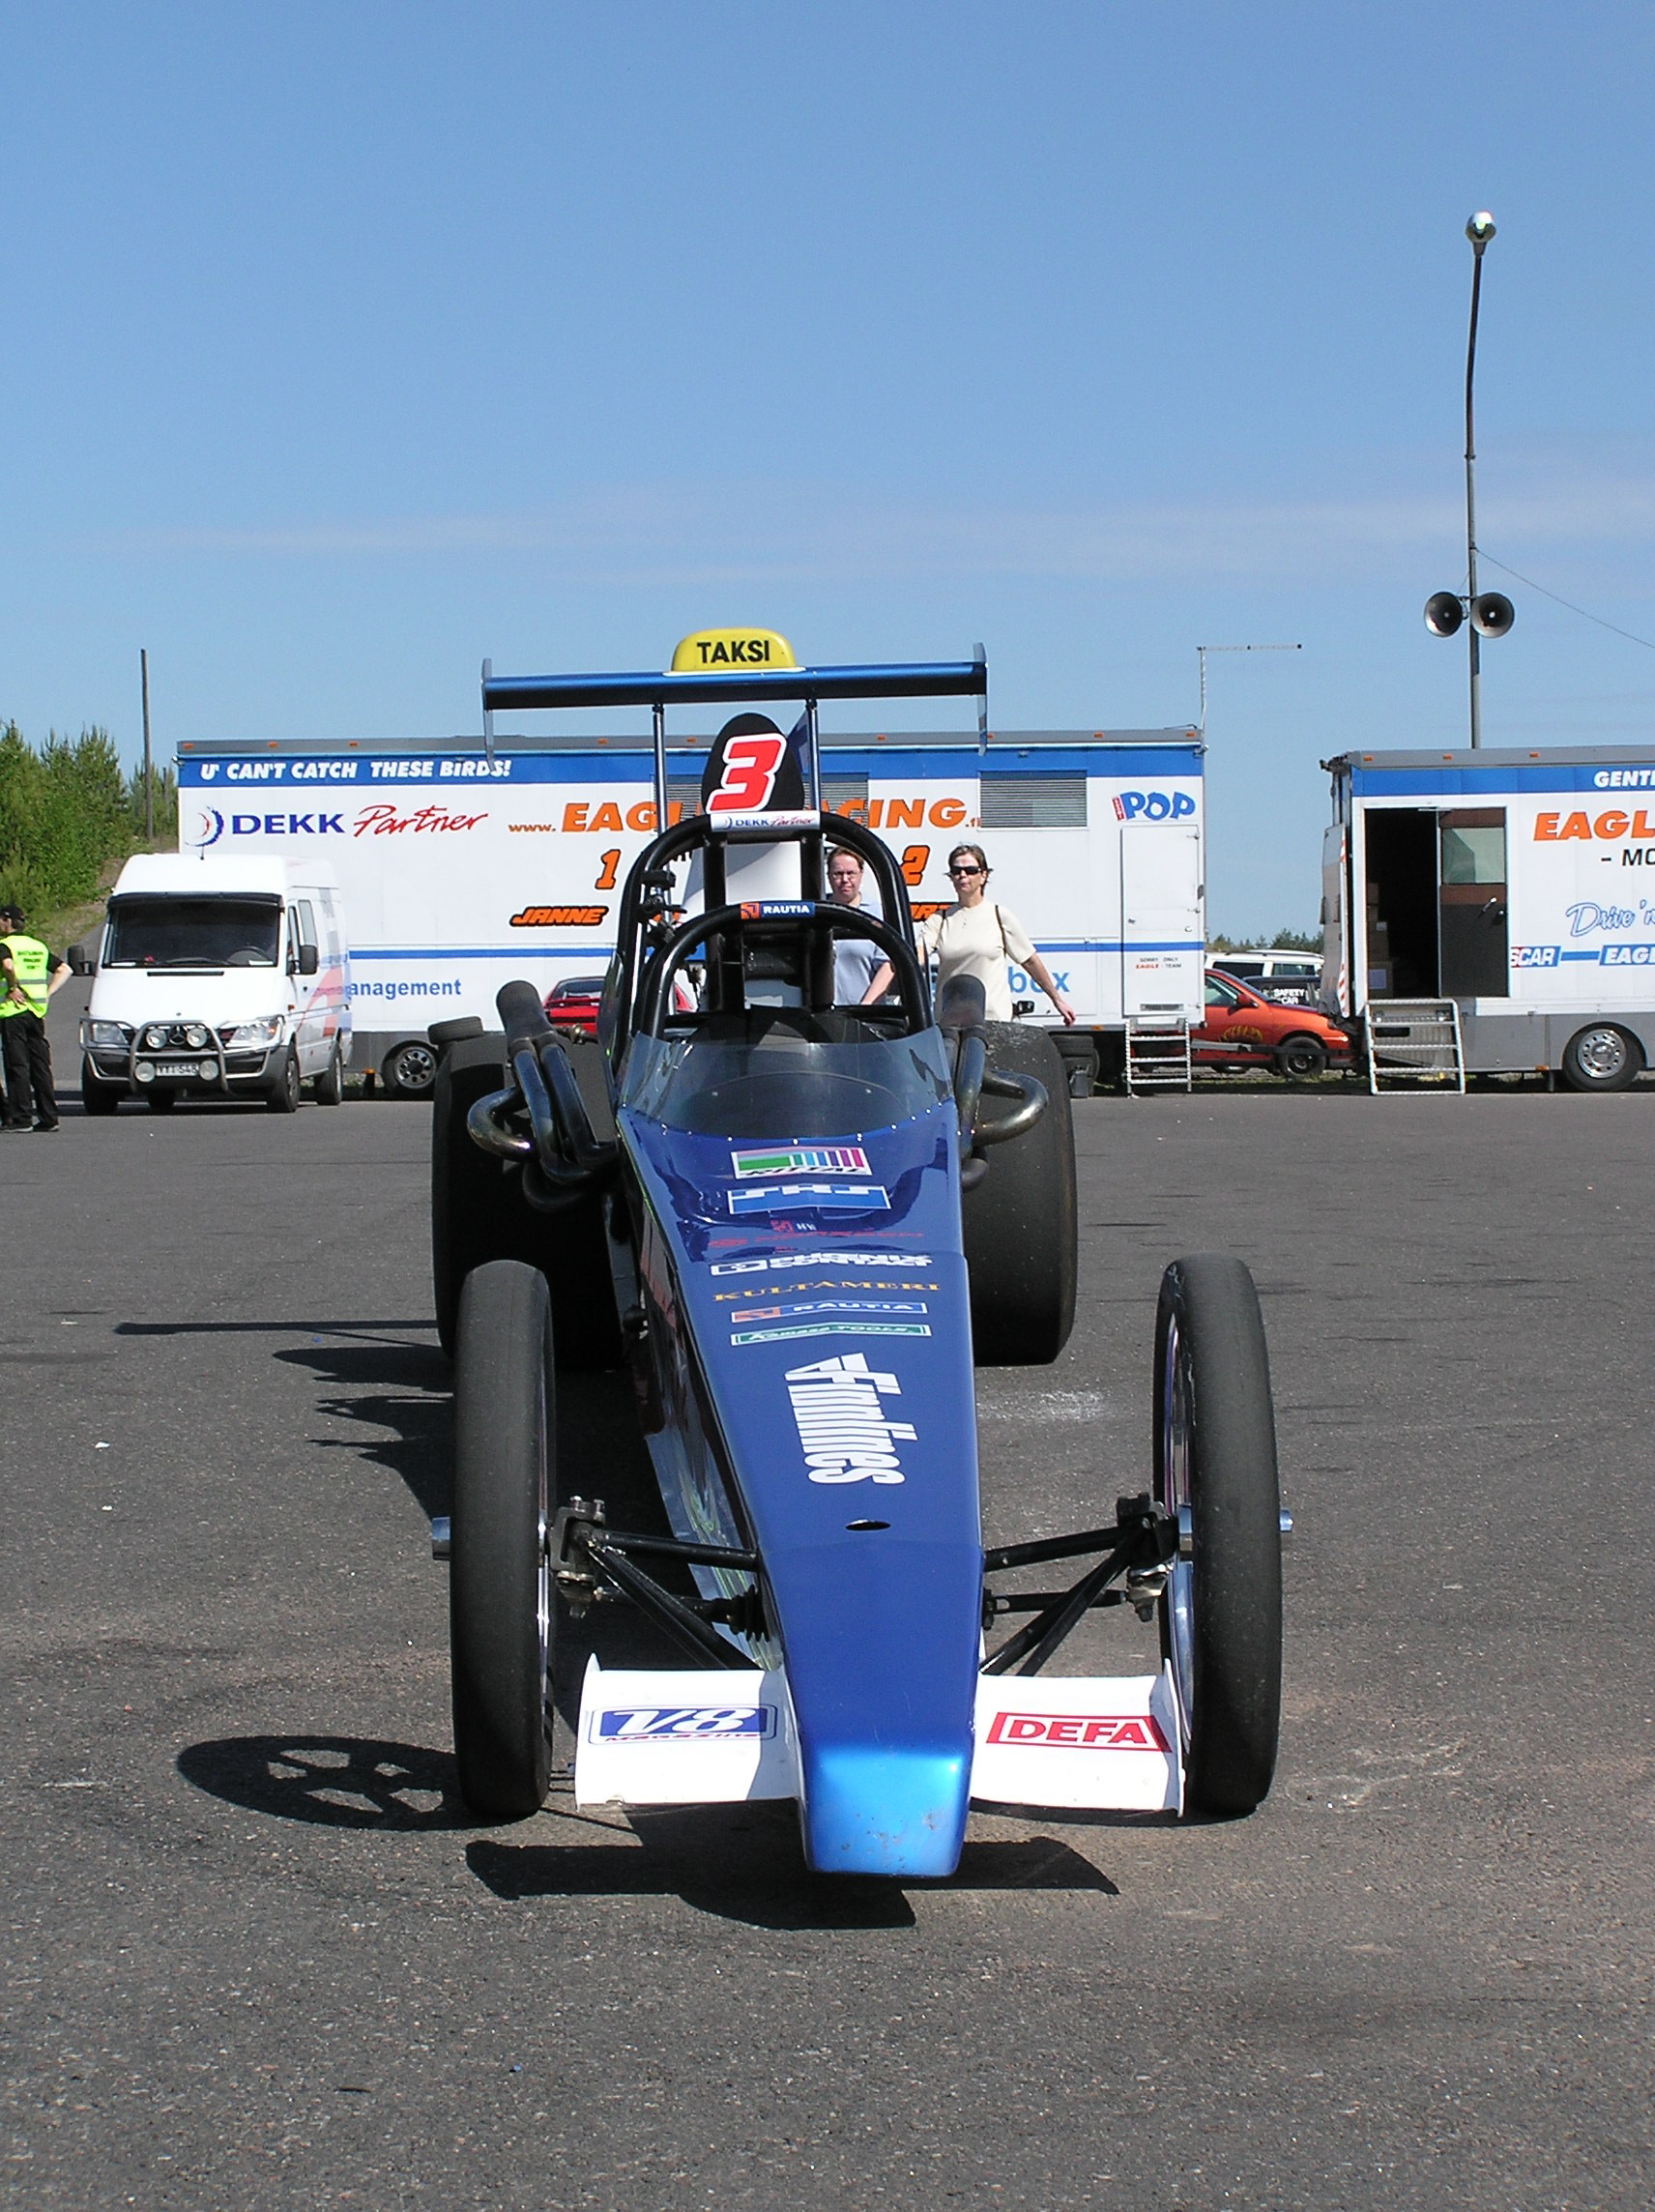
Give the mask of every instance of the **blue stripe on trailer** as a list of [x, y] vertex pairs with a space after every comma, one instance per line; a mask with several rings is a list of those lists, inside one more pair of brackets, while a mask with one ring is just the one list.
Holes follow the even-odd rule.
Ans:
[[576, 958], [607, 962], [614, 957], [614, 943], [589, 946], [577, 945], [538, 946], [525, 942], [500, 947], [456, 947], [450, 946], [423, 947], [379, 947], [352, 950], [353, 963], [387, 961], [512, 960], [517, 959]]
[[[224, 806], [250, 814], [264, 809], [266, 793], [298, 794], [285, 807], [305, 801], [313, 813], [412, 788], [436, 804], [475, 800], [492, 787], [550, 784], [636, 786], [646, 795], [653, 789], [653, 757], [640, 743], [593, 739], [588, 748], [540, 752], [514, 745], [497, 750], [492, 766], [481, 749], [413, 748], [392, 754], [366, 754], [328, 765], [349, 771], [317, 782], [311, 756], [262, 757], [230, 752], [180, 754], [177, 771], [182, 789], [221, 792]], [[889, 742], [871, 742], [864, 735], [839, 740], [824, 732], [821, 746], [824, 773], [931, 783], [944, 781], [1083, 774], [1112, 780], [1202, 775], [1202, 755], [1192, 747], [1065, 744], [1025, 748], [992, 740], [986, 752], [963, 735], [958, 744], [917, 746], [893, 732]], [[668, 746], [669, 774], [674, 782], [699, 780], [708, 747]]]

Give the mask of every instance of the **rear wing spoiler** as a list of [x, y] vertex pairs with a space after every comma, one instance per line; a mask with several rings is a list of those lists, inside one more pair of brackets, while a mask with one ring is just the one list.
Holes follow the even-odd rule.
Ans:
[[490, 661], [483, 661], [481, 684], [485, 747], [492, 762], [494, 712], [646, 706], [653, 710], [657, 827], [664, 828], [668, 819], [664, 714], [668, 703], [802, 702], [805, 708], [810, 803], [819, 812], [821, 796], [817, 712], [821, 700], [972, 696], [977, 699], [979, 746], [987, 748], [987, 659], [980, 645], [969, 662], [873, 664], [809, 668], [736, 669], [714, 673], [629, 672], [496, 678]]
[[750, 669], [675, 674], [651, 672], [500, 678], [485, 666], [482, 684], [483, 711], [647, 706], [663, 711], [668, 704], [769, 700], [810, 703], [828, 699], [976, 696], [986, 704], [988, 667], [979, 648], [975, 658], [960, 663], [876, 664], [791, 669]]

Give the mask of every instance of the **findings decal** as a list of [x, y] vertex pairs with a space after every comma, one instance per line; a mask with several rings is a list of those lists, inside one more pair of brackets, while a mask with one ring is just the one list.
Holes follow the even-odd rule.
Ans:
[[901, 1394], [896, 1375], [870, 1371], [863, 1353], [840, 1354], [787, 1371], [789, 1396], [810, 1481], [828, 1485], [872, 1480], [875, 1484], [899, 1485], [907, 1479], [895, 1444], [917, 1440], [914, 1425], [887, 1420], [881, 1399]]

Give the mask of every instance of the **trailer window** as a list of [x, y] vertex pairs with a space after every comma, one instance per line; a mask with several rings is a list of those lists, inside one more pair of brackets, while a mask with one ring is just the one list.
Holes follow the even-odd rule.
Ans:
[[176, 897], [164, 895], [131, 894], [110, 901], [108, 944], [103, 965], [117, 967], [222, 969], [228, 967], [275, 967], [278, 964], [280, 920], [278, 900], [216, 896]]
[[1503, 819], [1495, 823], [1456, 826], [1451, 816], [1443, 816], [1441, 830], [1441, 880], [1444, 885], [1503, 885], [1506, 881], [1505, 831]]
[[984, 830], [1029, 828], [1085, 828], [1088, 822], [1087, 780], [1085, 774], [989, 771], [980, 777], [980, 819]]

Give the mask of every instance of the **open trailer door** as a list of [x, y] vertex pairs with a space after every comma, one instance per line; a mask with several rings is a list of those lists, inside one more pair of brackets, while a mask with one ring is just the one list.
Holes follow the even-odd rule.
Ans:
[[1321, 869], [1322, 883], [1321, 915], [1323, 941], [1321, 1002], [1323, 1008], [1348, 1017], [1351, 1010], [1351, 992], [1347, 932], [1345, 925], [1349, 858], [1349, 832], [1346, 824], [1333, 823], [1324, 830]]

